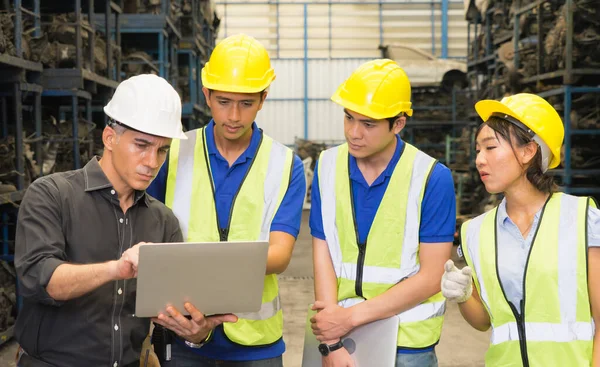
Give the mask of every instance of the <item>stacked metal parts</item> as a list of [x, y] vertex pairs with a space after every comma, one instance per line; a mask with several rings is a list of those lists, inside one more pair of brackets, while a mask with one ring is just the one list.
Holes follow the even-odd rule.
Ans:
[[30, 183], [41, 176], [82, 167], [94, 156], [102, 154], [101, 134], [106, 122], [102, 107], [108, 102], [120, 80], [142, 73], [154, 73], [167, 79], [178, 89], [182, 97], [187, 129], [196, 128], [208, 122], [208, 115], [201, 91], [200, 72], [214, 46], [220, 20], [215, 13], [214, 1], [192, 0], [77, 0], [55, 1], [27, 0], [8, 0], [0, 2], [0, 327], [0, 344], [11, 338], [13, 325], [19, 306], [13, 263], [15, 226], [19, 205]]
[[[507, 95], [524, 92], [537, 94], [547, 99], [562, 116], [565, 127], [565, 138], [560, 168], [549, 171], [556, 176], [556, 182], [562, 190], [569, 193], [600, 197], [600, 108], [598, 103], [600, 99], [600, 52], [597, 45], [600, 40], [600, 2], [591, 0], [472, 0], [465, 9], [465, 15], [469, 23], [468, 90], [475, 100], [488, 98], [499, 99]], [[477, 119], [473, 112], [473, 120]]]

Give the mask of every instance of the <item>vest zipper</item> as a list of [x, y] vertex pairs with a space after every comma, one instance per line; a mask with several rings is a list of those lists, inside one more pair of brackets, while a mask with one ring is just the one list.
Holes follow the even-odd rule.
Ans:
[[356, 217], [354, 200], [353, 196], [352, 183], [350, 176], [350, 160], [348, 154], [348, 181], [350, 194], [351, 208], [356, 241], [358, 250], [358, 254], [356, 266], [357, 266], [355, 285], [355, 294], [361, 298], [365, 298], [363, 294], [362, 283], [363, 273], [366, 254], [366, 250], [367, 240], [363, 243], [360, 242]]
[[224, 242], [228, 241], [228, 239], [233, 212], [234, 206], [238, 195], [241, 190], [242, 186], [246, 179], [255, 161], [263, 141], [263, 134], [262, 129], [259, 129], [260, 133], [260, 140], [256, 151], [252, 158], [250, 165], [243, 178], [232, 200], [232, 203], [230, 209], [227, 226], [226, 227], [222, 227], [218, 217], [218, 213], [216, 213], [216, 200], [214, 183], [210, 166], [206, 142], [206, 128], [203, 128], [203, 144], [204, 156], [206, 165], [209, 175], [213, 197], [213, 201], [215, 205], [215, 211], [218, 233], [219, 231], [219, 241]]
[[229, 228], [220, 228], [219, 231], [220, 240], [221, 242], [225, 242], [228, 240]]
[[520, 314], [512, 302], [508, 302], [509, 305], [517, 324], [517, 329], [519, 337], [520, 352], [523, 364], [524, 367], [529, 367], [529, 363], [526, 342], [525, 324], [524, 321], [525, 320], [524, 313], [524, 302], [522, 299], [520, 303], [521, 307], [522, 313]]
[[355, 286], [355, 292], [357, 296], [364, 298], [363, 294], [362, 285], [364, 265], [366, 252], [366, 240], [364, 244], [358, 243], [358, 248], [359, 252], [357, 260], [357, 270]]

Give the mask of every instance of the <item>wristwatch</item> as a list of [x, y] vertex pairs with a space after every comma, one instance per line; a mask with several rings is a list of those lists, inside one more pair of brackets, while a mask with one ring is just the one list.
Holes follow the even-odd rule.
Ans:
[[208, 343], [211, 338], [212, 334], [212, 330], [211, 330], [205, 339], [199, 343], [194, 343], [184, 339], [185, 345], [191, 348], [195, 348], [196, 349], [201, 348], [206, 344]]
[[189, 341], [185, 340], [185, 343], [188, 347], [197, 349], [202, 347], [208, 342], [205, 340], [200, 343], [193, 343]]
[[318, 349], [322, 356], [327, 356], [332, 352], [337, 350], [343, 347], [343, 344], [341, 338], [339, 342], [329, 345], [328, 345], [324, 343], [319, 344]]

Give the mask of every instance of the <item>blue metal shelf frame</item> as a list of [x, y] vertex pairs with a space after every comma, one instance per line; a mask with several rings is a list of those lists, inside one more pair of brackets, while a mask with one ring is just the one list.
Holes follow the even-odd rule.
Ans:
[[[468, 91], [452, 89], [452, 103], [448, 106], [425, 106], [417, 105], [413, 106], [413, 111], [447, 111], [451, 114], [451, 119], [447, 121], [442, 121], [436, 120], [432, 121], [426, 120], [420, 120], [415, 117], [409, 119], [403, 131], [407, 134], [406, 141], [414, 145], [419, 149], [438, 148], [445, 150], [445, 163], [447, 166], [451, 163], [453, 158], [451, 152], [455, 146], [452, 145], [457, 138], [459, 131], [473, 124], [473, 121], [461, 120], [458, 119], [458, 110], [457, 95], [462, 94], [468, 94]], [[446, 139], [442, 142], [436, 143], [421, 144], [415, 143], [415, 130], [426, 128], [430, 129], [435, 127], [449, 129]]]
[[192, 34], [187, 37], [183, 36], [179, 44], [179, 49], [177, 50], [178, 62], [181, 56], [185, 57], [184, 63], [189, 67], [188, 83], [190, 90], [190, 96], [189, 101], [183, 101], [182, 110], [182, 115], [189, 130], [200, 126], [202, 122], [202, 118], [209, 115], [202, 91], [201, 74], [201, 70], [214, 48], [216, 35], [211, 24], [209, 24], [201, 12], [199, 0], [191, 0], [192, 9], [191, 14], [183, 17], [191, 18], [192, 28]]
[[[496, 73], [496, 62], [497, 56], [493, 46], [499, 40], [493, 40], [493, 34], [491, 30], [492, 22], [492, 16], [496, 7], [491, 7], [486, 12], [484, 20], [479, 12], [476, 18], [467, 24], [467, 59], [468, 77], [480, 74], [486, 74], [489, 81]], [[479, 52], [480, 52], [478, 39], [479, 31], [484, 32], [486, 41], [484, 56], [479, 58]], [[500, 97], [497, 92], [497, 89], [493, 88], [491, 97], [494, 98]], [[475, 93], [479, 96], [479, 82], [475, 83]], [[473, 53], [472, 55], [471, 45], [475, 40]], [[472, 86], [469, 81], [468, 89], [472, 92]], [[473, 38], [470, 37], [473, 33]]]
[[[9, 228], [16, 221], [17, 203], [22, 200], [25, 190], [25, 165], [23, 147], [23, 137], [24, 124], [23, 111], [28, 110], [32, 112], [36, 133], [35, 154], [37, 160], [42, 156], [41, 127], [41, 96], [42, 88], [39, 84], [23, 82], [21, 80], [39, 81], [42, 65], [28, 61], [23, 65], [29, 68], [18, 68], [19, 62], [0, 63], [1, 73], [9, 73], [2, 77], [2, 83], [0, 83], [0, 116], [2, 120], [2, 136], [6, 137], [9, 133], [9, 97], [13, 103], [12, 109], [14, 120], [10, 119], [14, 124], [15, 151], [17, 179], [15, 184], [17, 191], [0, 195], [0, 206], [1, 218], [0, 222], [2, 243], [1, 259], [7, 262], [14, 262], [14, 256], [9, 245], [12, 240]], [[0, 332], [0, 345], [12, 337], [12, 329]], [[21, 301], [19, 294], [19, 286], [17, 281], [16, 287], [17, 297], [17, 308], [20, 309]], [[32, 94], [31, 109], [25, 102]], [[12, 61], [21, 60], [15, 57]]]
[[181, 33], [180, 49], [187, 49], [185, 48], [200, 50], [208, 46], [206, 41], [204, 38], [204, 30], [205, 20], [201, 11], [200, 4], [200, 0], [191, 0], [192, 9], [190, 15], [183, 15], [180, 20], [180, 24], [182, 24], [184, 20], [191, 20], [192, 27], [191, 32], [189, 35]]
[[[40, 96], [41, 90], [41, 86], [32, 84], [22, 83], [11, 83], [10, 88], [13, 90], [0, 92], [0, 96], [2, 125], [2, 136], [5, 137], [8, 135], [8, 98], [12, 96], [13, 102], [13, 107], [15, 126], [15, 151], [16, 159], [15, 166], [18, 173], [16, 185], [17, 190], [24, 190], [24, 178], [25, 172], [24, 168], [23, 147], [23, 102], [24, 92], [30, 92], [34, 93], [34, 101], [33, 106], [34, 120], [36, 127], [36, 137], [41, 137], [41, 100]], [[41, 142], [36, 143], [36, 153], [37, 157], [41, 157]]]
[[23, 13], [33, 17], [34, 23], [34, 37], [39, 37], [41, 34], [41, 25], [40, 4], [40, 0], [33, 0], [33, 10], [30, 10], [22, 6], [22, 0], [14, 0], [13, 4], [15, 12], [15, 28], [14, 33], [15, 37], [14, 41], [16, 52], [16, 57], [23, 58], [22, 39], [21, 35], [24, 33], [23, 26]]
[[[120, 49], [121, 37], [119, 23], [119, 16], [122, 10], [119, 4], [113, 0], [96, 0], [104, 6], [104, 13], [102, 17], [106, 22], [96, 29], [106, 35], [107, 75], [100, 75], [95, 72], [94, 55], [95, 35], [96, 27], [93, 20], [97, 17], [95, 10], [95, 0], [71, 0], [73, 4], [73, 10], [76, 18], [76, 22], [66, 24], [75, 27], [76, 33], [76, 69], [45, 69], [44, 74], [44, 84], [47, 89], [61, 89], [84, 88], [84, 80], [92, 82], [95, 88], [96, 83], [109, 88], [116, 88], [120, 79], [121, 57], [122, 51], [117, 57], [116, 65], [113, 65], [112, 54], [113, 45]], [[89, 69], [83, 69], [83, 31], [88, 33], [89, 51], [87, 58], [89, 62]], [[87, 10], [89, 28], [83, 26], [82, 19], [84, 5]], [[113, 12], [115, 20], [111, 23], [116, 23], [117, 27], [108, 31], [112, 18]]]
[[189, 130], [200, 127], [200, 115], [207, 113], [203, 107], [204, 103], [203, 95], [201, 89], [200, 72], [202, 65], [202, 63], [199, 56], [195, 50], [187, 49], [181, 49], [177, 51], [179, 56], [184, 55], [189, 69], [188, 82], [190, 92], [189, 95], [189, 101], [182, 101], [182, 118], [186, 120], [187, 130]]
[[[86, 113], [86, 118], [88, 121], [92, 121], [92, 96], [89, 92], [81, 90], [45, 90], [42, 94], [43, 97], [48, 97], [61, 98], [70, 97], [71, 101], [72, 123], [72, 132], [73, 136], [72, 140], [73, 144], [73, 169], [78, 169], [82, 167], [80, 160], [80, 142], [78, 137], [79, 135], [79, 114], [80, 110], [79, 105], [79, 99], [83, 99], [86, 105], [85, 109]], [[41, 169], [40, 175], [44, 174]]]
[[121, 35], [130, 34], [150, 34], [156, 36], [156, 49], [148, 50], [143, 50], [156, 56], [153, 63], [158, 66], [160, 76], [168, 80], [174, 85], [176, 85], [177, 77], [177, 69], [176, 71], [177, 62], [176, 58], [178, 45], [181, 38], [181, 34], [172, 21], [167, 15], [139, 14], [126, 14], [122, 16], [121, 31]]
[[[555, 70], [551, 71], [543, 70], [543, 57], [542, 42], [537, 42], [537, 75], [522, 79], [521, 83], [537, 83], [541, 81], [561, 78], [562, 84], [568, 85], [573, 84], [574, 76], [579, 75], [600, 75], [600, 69], [592, 68], [574, 69], [573, 64], [573, 49], [574, 27], [573, 13], [575, 5], [573, 0], [565, 0], [566, 16], [565, 57], [565, 68], [561, 70]], [[513, 38], [514, 46], [514, 64], [517, 69], [519, 68], [519, 55], [520, 51], [519, 44], [519, 19], [521, 15], [526, 14], [537, 9], [537, 27], [539, 32], [543, 29], [541, 25], [542, 21], [543, 4], [552, 0], [539, 0], [522, 7], [515, 12], [514, 17], [514, 34]], [[538, 40], [543, 39], [545, 35], [537, 34]]]

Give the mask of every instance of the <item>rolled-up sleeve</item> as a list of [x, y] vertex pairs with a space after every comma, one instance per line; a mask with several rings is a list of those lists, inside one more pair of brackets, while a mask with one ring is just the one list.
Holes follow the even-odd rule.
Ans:
[[56, 268], [66, 262], [65, 243], [65, 237], [62, 231], [60, 196], [57, 188], [52, 180], [45, 178], [40, 178], [30, 185], [23, 199], [19, 209], [15, 240], [15, 265], [19, 279], [22, 296], [45, 304], [58, 306], [63, 303], [55, 300], [47, 293], [46, 288]]

